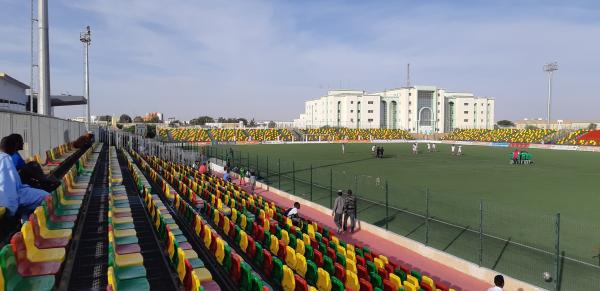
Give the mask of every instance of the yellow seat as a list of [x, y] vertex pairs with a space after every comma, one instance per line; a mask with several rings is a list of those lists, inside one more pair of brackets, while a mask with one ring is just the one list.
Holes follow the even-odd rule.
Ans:
[[189, 259], [198, 258], [198, 254], [192, 249], [187, 249], [189, 250], [184, 250], [185, 256], [185, 258]]
[[295, 250], [297, 254], [299, 253], [303, 255], [304, 255], [305, 251], [305, 246], [303, 240], [299, 239], [296, 239], [296, 246]]
[[232, 207], [231, 214], [231, 221], [235, 223], [237, 222], [237, 211], [236, 209]]
[[302, 238], [306, 247], [306, 245], [311, 245], [311, 243], [309, 235], [305, 233], [301, 234], [304, 236]]
[[318, 291], [315, 287], [311, 286], [309, 286], [309, 291]]
[[245, 253], [248, 245], [248, 238], [246, 233], [242, 230], [241, 232], [240, 230], [240, 240], [239, 245], [242, 251]]
[[224, 243], [222, 239], [218, 237], [216, 239], [216, 247], [215, 256], [219, 264], [223, 264], [224, 256], [225, 256], [224, 249]]
[[278, 254], [279, 246], [279, 242], [276, 236], [272, 234], [271, 237], [271, 239], [269, 249], [273, 254]]
[[281, 232], [281, 240], [284, 244], [285, 245], [287, 246], [289, 243], [289, 236], [288, 232], [284, 229], [282, 229]]
[[307, 262], [305, 256], [297, 252], [296, 253], [296, 260], [295, 269], [298, 274], [304, 278], [307, 270]]
[[284, 291], [294, 291], [295, 289], [295, 280], [293, 271], [286, 265], [283, 265], [283, 275], [281, 283], [282, 287]]
[[177, 268], [176, 268], [178, 276], [181, 282], [183, 282], [185, 275], [186, 272], [185, 267], [185, 255], [184, 251], [180, 248], [178, 250], [178, 261]]
[[387, 257], [383, 255], [379, 255], [379, 258], [383, 261], [384, 265], [389, 263], [389, 261]]
[[346, 270], [349, 270], [356, 273], [357, 272], [356, 263], [356, 262], [352, 260], [348, 260], [347, 258], [346, 263]]
[[4, 207], [0, 207], [0, 218], [1, 220], [4, 216], [6, 212], [6, 208]]
[[121, 230], [117, 229], [113, 229], [113, 230], [115, 237], [121, 237], [136, 236], [137, 234], [135, 230], [136, 229], [125, 229]]
[[331, 282], [330, 276], [328, 272], [321, 268], [318, 268], [317, 276], [317, 286], [318, 290], [323, 291], [330, 291], [332, 287]]
[[114, 271], [112, 266], [109, 266], [108, 269], [108, 285], [109, 285], [113, 288], [111, 289], [117, 291], [115, 281]]
[[421, 281], [428, 285], [429, 286], [433, 288], [431, 289], [435, 289], [435, 285], [433, 279], [425, 275], [423, 275], [421, 279]]
[[240, 224], [240, 228], [243, 229], [247, 229], [247, 219], [245, 215], [244, 214], [240, 214], [240, 220], [241, 218]]
[[405, 291], [416, 291], [418, 290], [416, 286], [408, 281], [407, 279], [405, 282], [404, 280], [404, 287]]
[[116, 224], [133, 223], [133, 218], [131, 217], [113, 217], [112, 220], [113, 223]]
[[285, 263], [289, 266], [294, 267], [296, 264], [296, 256], [295, 252], [293, 248], [289, 246], [286, 246], [286, 250]]
[[230, 229], [229, 219], [226, 215], [223, 219], [224, 223], [223, 221], [223, 229], [224, 233], [229, 233]]
[[401, 278], [396, 275], [397, 274], [391, 273], [389, 275], [389, 279], [392, 284], [394, 285], [396, 290], [400, 288], [402, 285]]
[[342, 254], [342, 255], [346, 256], [346, 249], [340, 245], [337, 245], [337, 252]]
[[[315, 233], [314, 228], [312, 224], [308, 224], [307, 229], [307, 233], [310, 238], [315, 238]], [[310, 239], [309, 242], [310, 244]], [[306, 243], [306, 240], [305, 241]]]
[[345, 286], [347, 289], [349, 288], [353, 290], [360, 290], [360, 287], [358, 278], [356, 273], [351, 271], [347, 269], [346, 272], [346, 277]]
[[210, 248], [210, 245], [212, 241], [212, 236], [211, 231], [208, 225], [205, 224], [204, 227], [204, 234], [203, 241], [205, 245], [205, 247]]
[[407, 274], [407, 278], [406, 281], [408, 281], [410, 283], [415, 286], [419, 286], [419, 282], [418, 279], [413, 276], [409, 274]]
[[378, 269], [382, 269], [384, 268], [384, 264], [382, 260], [380, 258], [376, 257], [374, 258], [373, 259], [374, 263], [377, 268]]
[[45, 212], [43, 207], [39, 206], [34, 210], [34, 214], [38, 221], [40, 233], [42, 237], [47, 239], [52, 238], [71, 238], [72, 233], [72, 229], [64, 229], [54, 230], [48, 229], [46, 222], [46, 217]]
[[201, 282], [207, 282], [212, 280], [212, 276], [209, 270], [205, 268], [196, 268], [198, 269], [194, 269], [194, 272], [200, 281]]
[[39, 249], [35, 246], [33, 230], [31, 225], [29, 222], [25, 222], [21, 229], [21, 233], [25, 244], [26, 251], [26, 255], [29, 261], [34, 262], [48, 262], [52, 261], [63, 262], [65, 255], [65, 248], [57, 248]]

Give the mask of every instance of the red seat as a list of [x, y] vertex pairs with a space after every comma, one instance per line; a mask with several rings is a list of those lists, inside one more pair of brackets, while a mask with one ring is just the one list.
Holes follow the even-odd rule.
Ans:
[[358, 265], [366, 266], [366, 263], [364, 257], [356, 255], [358, 256], [355, 257], [356, 259], [357, 266]]
[[313, 255], [315, 264], [319, 267], [323, 267], [324, 262], [323, 261], [323, 256], [317, 249], [313, 250]]
[[185, 290], [192, 290], [193, 282], [192, 276], [193, 270], [193, 269], [190, 262], [186, 258], [185, 263], [186, 273], [184, 279], [183, 283], [184, 283]]
[[116, 245], [116, 252], [121, 255], [135, 253], [139, 253], [141, 250], [139, 245], [137, 244], [124, 244], [122, 245]]
[[366, 252], [363, 255], [365, 260], [368, 261], [373, 261], [373, 259], [372, 255]]
[[435, 281], [436, 288], [441, 290], [444, 291], [448, 291], [449, 289], [448, 284], [445, 282], [439, 281]]
[[327, 249], [327, 256], [331, 258], [334, 262], [336, 258], [336, 251], [329, 247]]
[[230, 238], [234, 239], [236, 234], [235, 227], [235, 225], [230, 219], [229, 224], [229, 234], [228, 234]]
[[241, 277], [241, 258], [240, 256], [236, 254], [232, 254], [231, 257], [231, 268], [229, 273], [233, 279], [237, 282], [239, 282]]
[[373, 289], [371, 284], [367, 279], [361, 278], [359, 280], [360, 291], [373, 291]]
[[256, 251], [256, 246], [254, 240], [251, 236], [247, 236], [248, 241], [248, 245], [246, 249], [246, 253], [250, 258], [254, 258]]
[[317, 243], [316, 239], [312, 238], [310, 238], [311, 245], [315, 251], [316, 250], [318, 249], [318, 241]]
[[390, 262], [390, 263], [385, 264], [385, 270], [389, 273], [393, 273], [396, 268], [393, 263]]
[[255, 230], [256, 234], [255, 233], [254, 238], [258, 241], [264, 241], [264, 227], [259, 225]]
[[39, 227], [37, 217], [36, 215], [29, 215], [29, 222], [32, 227], [34, 235], [34, 243], [37, 247], [41, 249], [52, 248], [65, 247], [69, 244], [69, 237], [49, 238], [46, 239], [41, 236]]
[[426, 283], [421, 281], [420, 284], [420, 288], [425, 290], [428, 291], [436, 291], [434, 290], [433, 290], [431, 286], [426, 284]]
[[77, 217], [77, 215], [55, 215], [54, 207], [52, 199], [52, 195], [48, 195], [45, 199], [46, 203], [46, 207], [48, 211], [48, 215], [52, 221], [57, 222], [72, 222], [76, 221]]
[[378, 273], [382, 279], [389, 279], [389, 275], [387, 271], [384, 269], [379, 268], [377, 271], [378, 271]]
[[295, 281], [295, 291], [309, 291], [309, 289], [306, 280], [299, 275], [297, 274], [294, 275]]
[[283, 260], [284, 262], [286, 257], [287, 252], [287, 248], [283, 240], [279, 240], [279, 245], [278, 252], [277, 256]]
[[368, 270], [363, 266], [359, 265], [357, 265], [357, 274], [359, 278], [363, 278], [368, 280], [369, 278]]
[[271, 272], [273, 268], [272, 256], [270, 252], [268, 250], [264, 249], [263, 250], [263, 258], [264, 256], [263, 265], [263, 270], [266, 275], [269, 276], [271, 275]]
[[25, 245], [21, 233], [17, 232], [11, 239], [11, 247], [15, 255], [17, 265], [17, 269], [18, 273], [22, 276], [29, 276], [52, 275], [56, 275], [59, 271], [61, 266], [61, 262], [52, 261], [46, 262], [32, 262], [27, 259]]
[[339, 263], [334, 263], [335, 276], [342, 282], [345, 282], [346, 271], [344, 267]]
[[396, 291], [395, 285], [388, 279], [384, 279], [383, 281], [383, 285], [384, 289], [383, 291]]
[[116, 218], [127, 217], [132, 217], [132, 215], [130, 211], [126, 212], [113, 212], [112, 216]]

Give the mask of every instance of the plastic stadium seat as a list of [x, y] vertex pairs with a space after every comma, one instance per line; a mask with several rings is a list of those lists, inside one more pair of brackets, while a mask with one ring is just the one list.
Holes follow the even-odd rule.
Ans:
[[359, 280], [360, 290], [363, 291], [373, 291], [373, 288], [371, 283], [367, 280], [363, 278], [360, 278]]
[[317, 275], [318, 275], [317, 279], [317, 283], [316, 285], [319, 290], [328, 291], [332, 288], [330, 276], [328, 272], [321, 268], [318, 268]]
[[26, 251], [25, 244], [23, 240], [21, 232], [17, 232], [11, 239], [11, 244], [4, 247], [11, 247], [14, 252], [13, 256], [17, 263], [17, 269], [18, 273], [22, 276], [56, 275], [60, 270], [62, 262], [60, 261], [36, 262], [30, 261], [27, 257]]
[[298, 253], [296, 253], [295, 263], [294, 268], [299, 275], [303, 277], [305, 277], [305, 276], [307, 269], [307, 263], [306, 259], [302, 254]]
[[[384, 279], [383, 282], [383, 291], [396, 291], [397, 289], [395, 285], [389, 280], [388, 279]], [[431, 291], [430, 289], [429, 291]]]
[[318, 267], [322, 267], [324, 261], [323, 256], [320, 251], [314, 250], [314, 256], [313, 260], [317, 265]]
[[331, 279], [331, 283], [332, 289], [330, 290], [335, 291], [344, 291], [345, 289], [344, 285], [341, 280], [335, 277], [330, 277]]
[[309, 291], [308, 285], [305, 279], [300, 276], [297, 273], [295, 276], [294, 274], [295, 284], [295, 291]]
[[368, 275], [370, 276], [370, 281], [372, 284], [374, 288], [380, 288], [380, 290], [383, 286], [382, 279], [380, 275], [375, 272], [372, 272]]
[[35, 246], [33, 234], [34, 233], [27, 231], [14, 234], [17, 235], [22, 236], [22, 240], [17, 238], [17, 243], [23, 243], [25, 248], [26, 256], [28, 260], [35, 263], [44, 262], [49, 262], [53, 261], [60, 262], [64, 261], [65, 255], [65, 248], [53, 248], [41, 249]]
[[317, 284], [316, 283], [318, 278], [318, 268], [316, 264], [312, 261], [307, 261], [307, 270], [305, 276], [304, 276], [308, 283], [308, 284], [313, 286]]
[[293, 271], [287, 265], [283, 265], [283, 274], [282, 278], [281, 283], [283, 290], [288, 291], [294, 291], [295, 289], [295, 280]]
[[330, 275], [334, 275], [335, 273], [335, 268], [333, 262], [333, 261], [330, 257], [326, 256], [323, 259], [323, 266], [322, 268], [326, 270]]
[[16, 260], [10, 245], [5, 245], [0, 252], [0, 281], [1, 285], [4, 290], [37, 290], [44, 291], [53, 289], [55, 282], [55, 277], [51, 275], [26, 277], [22, 276], [18, 273]]
[[271, 274], [271, 278], [276, 282], [281, 282], [281, 281], [283, 277], [283, 262], [277, 257], [273, 257], [273, 268]]
[[338, 263], [334, 263], [335, 278], [336, 276], [341, 282], [345, 282], [346, 270], [342, 265]]
[[360, 290], [359, 280], [358, 279], [357, 275], [353, 272], [349, 270], [346, 270], [346, 279], [345, 284], [346, 288], [349, 288], [353, 290]]
[[231, 256], [231, 265], [230, 274], [233, 279], [238, 283], [241, 278], [241, 262], [242, 260], [240, 256], [236, 254], [235, 254]]
[[393, 284], [395, 289], [393, 290], [396, 290], [402, 286], [402, 283], [400, 277], [393, 273], [389, 273], [389, 281]]
[[263, 250], [263, 258], [264, 258], [262, 266], [263, 266], [263, 271], [266, 275], [270, 277], [273, 267], [273, 259], [271, 254], [268, 250], [264, 249]]

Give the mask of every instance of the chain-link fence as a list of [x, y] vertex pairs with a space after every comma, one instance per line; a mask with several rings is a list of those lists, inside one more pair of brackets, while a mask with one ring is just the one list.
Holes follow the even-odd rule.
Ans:
[[346, 164], [359, 161], [347, 161], [336, 163], [314, 165], [307, 161], [275, 158], [216, 146], [205, 149], [207, 157], [214, 158], [221, 164], [227, 163], [231, 169], [255, 169], [258, 179], [269, 185], [330, 208], [338, 190], [352, 190], [358, 199], [358, 219], [367, 222], [485, 267], [492, 269], [549, 290], [600, 290], [600, 222], [594, 221], [586, 223], [555, 214], [540, 215], [525, 211], [512, 205], [504, 205], [483, 201], [472, 201], [460, 196], [430, 191], [426, 184], [419, 188], [410, 187], [394, 181], [388, 181], [383, 177], [367, 175], [359, 166], [349, 168]]

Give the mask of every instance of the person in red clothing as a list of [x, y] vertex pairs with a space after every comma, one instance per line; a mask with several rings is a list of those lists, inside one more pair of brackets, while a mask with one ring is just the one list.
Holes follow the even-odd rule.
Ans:
[[519, 150], [517, 149], [515, 149], [513, 153], [513, 164], [515, 164], [516, 166], [518, 158], [520, 154]]
[[207, 171], [206, 164], [204, 161], [199, 167], [199, 170], [197, 170], [201, 173], [199, 174], [206, 174]]

